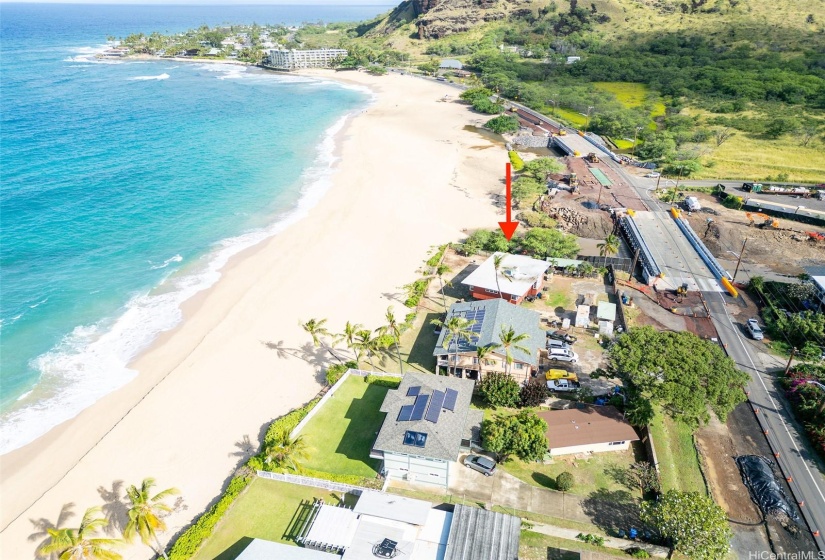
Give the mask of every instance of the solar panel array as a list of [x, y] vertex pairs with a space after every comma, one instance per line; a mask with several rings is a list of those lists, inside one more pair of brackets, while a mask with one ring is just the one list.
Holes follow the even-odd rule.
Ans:
[[453, 389], [446, 389], [445, 399], [442, 407], [448, 410], [454, 411], [458, 395], [457, 391]]
[[425, 409], [430, 395], [418, 395], [416, 398], [411, 415], [410, 420], [415, 421], [421, 420], [423, 418]]
[[[472, 349], [479, 339], [482, 330], [486, 312], [486, 308], [472, 308], [467, 310], [459, 311], [453, 316], [458, 316], [474, 322], [469, 329], [475, 336], [472, 337], [470, 342], [468, 343], [466, 339], [461, 339], [458, 344], [459, 348], [459, 351]], [[450, 345], [453, 346], [457, 343], [454, 338]]]
[[435, 423], [438, 421], [445, 398], [445, 392], [438, 390], [434, 390], [425, 418], [428, 421]]
[[406, 395], [409, 396], [418, 396], [420, 392], [421, 388], [421, 386], [412, 386], [410, 387], [409, 387], [407, 392]]
[[409, 421], [412, 415], [413, 410], [414, 406], [412, 405], [406, 405], [401, 407], [398, 417], [398, 421]]

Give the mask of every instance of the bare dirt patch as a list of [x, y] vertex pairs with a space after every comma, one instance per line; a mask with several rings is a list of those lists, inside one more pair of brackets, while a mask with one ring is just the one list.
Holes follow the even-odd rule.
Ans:
[[[778, 228], [763, 228], [751, 226], [745, 211], [729, 209], [721, 205], [714, 196], [700, 193], [689, 193], [699, 198], [704, 209], [687, 217], [691, 225], [706, 245], [717, 258], [731, 259], [730, 250], [738, 254], [746, 237], [748, 240], [743, 258], [744, 263], [768, 265], [775, 272], [788, 275], [796, 275], [804, 272], [802, 267], [825, 259], [825, 241], [811, 241], [807, 231], [822, 231], [823, 228], [789, 220], [778, 219]], [[764, 220], [756, 218], [757, 225]], [[712, 219], [713, 223], [708, 223], [707, 219]], [[713, 213], [704, 210], [709, 208]]]

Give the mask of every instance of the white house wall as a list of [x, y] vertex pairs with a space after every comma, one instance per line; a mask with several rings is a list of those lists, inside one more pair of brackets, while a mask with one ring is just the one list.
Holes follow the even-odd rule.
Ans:
[[435, 459], [385, 452], [384, 457], [384, 469], [388, 477], [392, 479], [409, 479], [411, 474], [414, 478], [414, 482], [420, 482], [433, 484], [444, 487], [448, 485], [449, 462]]
[[630, 441], [625, 441], [620, 444], [612, 445], [609, 443], [594, 444], [556, 448], [550, 448], [550, 456], [568, 455], [582, 453], [594, 453], [629, 450]]

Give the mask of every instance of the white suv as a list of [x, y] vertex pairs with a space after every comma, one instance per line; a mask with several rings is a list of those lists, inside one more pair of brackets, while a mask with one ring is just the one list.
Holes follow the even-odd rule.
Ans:
[[754, 340], [763, 340], [764, 336], [762, 331], [756, 319], [752, 318], [747, 321], [746, 326], [749, 333]]
[[575, 363], [578, 361], [578, 355], [570, 349], [550, 348], [548, 351], [549, 359], [555, 361], [562, 361], [566, 362]]

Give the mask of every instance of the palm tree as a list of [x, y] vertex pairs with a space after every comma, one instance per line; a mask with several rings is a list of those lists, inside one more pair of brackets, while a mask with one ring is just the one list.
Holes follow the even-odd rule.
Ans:
[[399, 361], [400, 373], [403, 374], [403, 364], [400, 352], [400, 337], [403, 331], [402, 326], [397, 321], [392, 310], [392, 305], [387, 310], [385, 317], [387, 321], [386, 325], [381, 327], [377, 330], [380, 335], [388, 334], [393, 337], [395, 344], [398, 361]]
[[485, 346], [478, 346], [476, 349], [477, 358], [479, 363], [479, 380], [481, 380], [483, 372], [482, 364], [483, 364], [489, 354], [494, 350], [500, 347], [500, 344], [495, 343], [491, 343]]
[[432, 274], [438, 278], [440, 285], [440, 290], [445, 311], [446, 313], [447, 309], [446, 296], [444, 292], [444, 286], [443, 275], [452, 271], [446, 264], [440, 263], [434, 270]]
[[511, 273], [506, 269], [501, 268], [502, 263], [507, 254], [497, 254], [493, 256], [493, 260], [497, 289], [499, 294], [499, 298], [504, 299], [500, 288], [499, 279], [499, 275], [502, 276], [512, 283], [513, 277]]
[[472, 338], [478, 336], [470, 329], [474, 325], [476, 321], [467, 319], [459, 316], [455, 316], [450, 318], [445, 322], [438, 319], [431, 320], [431, 324], [441, 327], [447, 331], [444, 338], [443, 344], [449, 353], [452, 340], [455, 341], [453, 356], [453, 375], [457, 368], [459, 344], [462, 339], [471, 342]]
[[104, 517], [97, 517], [101, 510], [101, 507], [93, 507], [86, 510], [79, 528], [66, 528], [62, 529], [52, 528], [47, 529], [49, 536], [47, 540], [36, 552], [37, 556], [44, 557], [56, 556], [60, 560], [122, 560], [122, 555], [109, 549], [122, 543], [121, 539], [97, 538], [92, 535], [109, 523]]
[[348, 348], [354, 352], [356, 359], [356, 363], [360, 362], [361, 355], [356, 346], [356, 334], [365, 327], [360, 324], [353, 324], [347, 320], [347, 322], [341, 337], [346, 344]]
[[318, 320], [313, 318], [309, 320], [305, 323], [301, 323], [301, 327], [308, 333], [311, 335], [315, 347], [323, 346], [329, 353], [341, 363], [343, 363], [340, 357], [335, 354], [330, 346], [325, 342], [324, 337], [328, 336], [332, 337], [331, 333], [327, 330], [325, 326], [327, 319], [322, 319]]
[[151, 496], [151, 490], [155, 483], [154, 478], [147, 478], [142, 481], [140, 488], [133, 485], [126, 490], [126, 496], [130, 503], [128, 514], [129, 520], [123, 532], [125, 540], [132, 541], [137, 534], [144, 544], [152, 548], [151, 539], [157, 544], [157, 549], [164, 558], [168, 558], [158, 538], [158, 533], [166, 530], [166, 525], [161, 516], [172, 511], [172, 507], [162, 502], [165, 498], [181, 493], [177, 488], [169, 488]]
[[602, 242], [596, 245], [599, 250], [600, 256], [605, 257], [612, 255], [617, 254], [619, 250], [620, 240], [615, 234], [611, 234]]
[[372, 337], [372, 332], [366, 329], [364, 329], [357, 332], [355, 346], [361, 355], [366, 353], [371, 366], [374, 371], [376, 369], [372, 358], [373, 354], [379, 351], [379, 337]]
[[528, 348], [520, 344], [522, 342], [530, 338], [527, 333], [516, 334], [514, 328], [502, 325], [499, 337], [501, 341], [501, 345], [505, 350], [506, 361], [508, 373], [511, 366], [514, 360], [511, 349], [519, 350], [529, 355], [530, 351]]
[[268, 443], [265, 449], [265, 463], [272, 464], [278, 468], [289, 468], [295, 471], [300, 471], [300, 466], [298, 459], [308, 459], [307, 445], [302, 435], [292, 438], [290, 432], [287, 428], [284, 428], [276, 433], [272, 441]]

